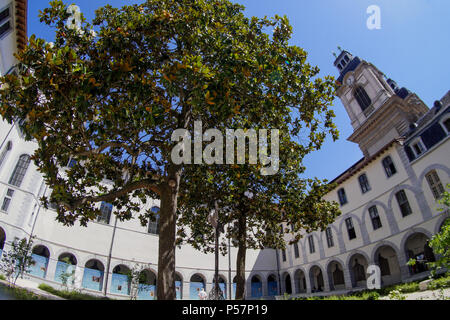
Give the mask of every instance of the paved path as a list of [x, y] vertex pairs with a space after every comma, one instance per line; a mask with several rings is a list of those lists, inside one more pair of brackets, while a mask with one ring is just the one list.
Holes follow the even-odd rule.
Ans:
[[[433, 290], [421, 291], [412, 293], [404, 294], [406, 300], [446, 300], [450, 299], [450, 288], [447, 288], [443, 290]], [[386, 296], [379, 299], [385, 300], [389, 300], [389, 297]]]
[[[33, 281], [26, 279], [22, 279], [18, 278], [16, 282], [16, 286], [27, 290], [45, 298], [52, 300], [66, 300], [62, 298], [40, 289], [38, 287], [39, 284]], [[0, 280], [3, 284], [8, 285], [7, 281]]]

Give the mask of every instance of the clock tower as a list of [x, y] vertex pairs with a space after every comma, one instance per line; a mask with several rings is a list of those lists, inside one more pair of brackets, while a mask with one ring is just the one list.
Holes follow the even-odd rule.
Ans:
[[400, 137], [407, 133], [415, 122], [428, 111], [428, 108], [418, 96], [405, 88], [399, 88], [393, 80], [387, 79], [383, 73], [372, 64], [361, 59], [344, 50], [337, 57], [334, 63], [340, 74], [337, 81], [337, 95], [341, 100], [349, 117], [354, 131], [348, 140], [358, 144], [365, 157], [373, 155], [391, 141]]

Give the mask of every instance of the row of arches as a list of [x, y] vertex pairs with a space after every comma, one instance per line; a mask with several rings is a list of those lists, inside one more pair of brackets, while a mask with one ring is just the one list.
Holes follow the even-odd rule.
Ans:
[[[428, 271], [427, 262], [433, 262], [436, 258], [428, 243], [430, 236], [427, 231], [418, 231], [407, 234], [402, 242], [404, 244], [402, 253], [393, 243], [382, 242], [375, 248], [371, 259], [365, 252], [361, 251], [356, 252], [349, 256], [346, 263], [337, 258], [333, 258], [327, 262], [326, 267], [316, 264], [310, 266], [308, 271], [300, 267], [292, 273], [284, 272], [281, 276], [283, 293], [294, 294], [314, 293], [328, 291], [336, 291], [355, 288], [365, 288], [367, 284], [367, 269], [370, 264], [374, 264], [380, 267], [381, 275], [381, 285], [385, 286], [400, 282], [406, 277], [410, 277]], [[261, 275], [253, 275], [251, 279], [251, 298], [258, 298], [265, 295], [269, 296], [276, 295], [277, 284], [274, 276], [270, 274], [267, 278], [267, 292], [263, 293], [263, 279]], [[415, 266], [407, 266], [406, 263], [410, 258], [417, 261]]]
[[[297, 269], [292, 275], [285, 271], [282, 277], [284, 292], [291, 294], [305, 293], [309, 291], [313, 293], [329, 290], [342, 290], [348, 287], [354, 288], [366, 286], [366, 271], [370, 263], [380, 266], [382, 286], [402, 281], [402, 267], [407, 269], [410, 276], [427, 271], [427, 262], [436, 261], [432, 250], [428, 245], [430, 234], [424, 230], [407, 233], [403, 241], [403, 254], [393, 243], [381, 243], [375, 249], [372, 258], [362, 251], [352, 254], [345, 263], [337, 258], [331, 259], [325, 267], [318, 265], [311, 266], [307, 272], [301, 268]], [[96, 291], [103, 291], [105, 266], [100, 260], [93, 258], [88, 261], [81, 267], [75, 255], [67, 251], [58, 255], [54, 277], [50, 280], [61, 283], [61, 274], [74, 273], [77, 267], [83, 268], [81, 287]], [[259, 275], [253, 275], [250, 280], [250, 297], [255, 298], [266, 296], [274, 296], [279, 294], [278, 282], [275, 274], [269, 274], [265, 280]], [[206, 289], [206, 278], [200, 273], [193, 274], [189, 280], [189, 292], [183, 295], [183, 277], [177, 272], [175, 282], [177, 299], [188, 298], [192, 300], [199, 300], [199, 293], [202, 289]], [[117, 264], [112, 270], [109, 292], [115, 294], [130, 295], [129, 267], [123, 264]], [[50, 257], [50, 251], [45, 245], [39, 244], [32, 248], [32, 256], [35, 263], [30, 269], [29, 274], [46, 279]], [[145, 269], [140, 275], [137, 298], [143, 300], [152, 300], [156, 298], [156, 291], [157, 275], [153, 270]], [[226, 298], [228, 287], [225, 277], [219, 276], [219, 285]], [[5, 244], [6, 235], [4, 230], [0, 226], [0, 257]], [[410, 259], [416, 259], [416, 265], [407, 267], [405, 263]], [[232, 299], [235, 295], [236, 285], [236, 276], [233, 280], [232, 293]], [[263, 281], [266, 281], [267, 289], [263, 293]]]

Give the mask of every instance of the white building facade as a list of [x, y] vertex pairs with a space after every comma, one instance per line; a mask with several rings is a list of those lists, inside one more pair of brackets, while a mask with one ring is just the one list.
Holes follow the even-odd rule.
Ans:
[[[336, 61], [342, 84], [337, 91], [350, 117], [354, 131], [349, 140], [359, 144], [365, 157], [334, 180], [339, 186], [327, 195], [326, 199], [341, 202], [342, 215], [324, 232], [319, 231], [305, 235], [299, 243], [287, 247], [286, 251], [264, 250], [248, 250], [246, 260], [247, 298], [272, 297], [286, 293], [307, 295], [315, 292], [346, 291], [365, 286], [366, 268], [371, 264], [381, 265], [383, 285], [406, 280], [428, 272], [422, 262], [415, 268], [406, 267], [408, 258], [417, 258], [421, 261], [434, 258], [425, 241], [438, 231], [446, 216], [437, 210], [436, 200], [450, 179], [449, 141], [450, 97], [449, 93], [431, 110], [414, 94], [404, 89], [398, 89], [393, 81], [385, 79], [376, 67], [344, 51]], [[13, 240], [35, 236], [33, 253], [36, 261], [28, 277], [37, 282], [57, 286], [61, 284], [60, 274], [68, 268], [75, 270], [75, 286], [89, 293], [127, 299], [130, 293], [126, 273], [136, 263], [146, 264], [146, 278], [142, 285], [138, 299], [155, 300], [158, 257], [158, 225], [150, 222], [144, 228], [138, 219], [122, 222], [115, 220], [112, 207], [101, 203], [102, 217], [85, 227], [65, 227], [55, 221], [56, 211], [41, 207], [39, 199], [50, 192], [30, 158], [36, 148], [36, 143], [24, 141], [18, 124], [11, 125], [1, 120], [0, 128], [0, 249], [7, 252]], [[214, 276], [214, 255], [200, 253], [187, 245], [176, 250], [177, 299], [197, 299], [200, 288], [211, 289]], [[12, 54], [22, 48], [26, 42], [26, 0], [0, 0], [0, 75], [14, 72], [15, 60]], [[220, 257], [220, 270], [221, 286], [228, 293], [228, 283], [234, 279], [237, 250], [231, 247], [231, 266], [227, 257]], [[159, 201], [153, 199], [147, 207], [158, 211]]]

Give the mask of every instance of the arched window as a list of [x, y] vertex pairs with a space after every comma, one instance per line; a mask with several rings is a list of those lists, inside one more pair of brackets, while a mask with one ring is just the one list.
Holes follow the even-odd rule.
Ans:
[[21, 186], [22, 182], [27, 170], [30, 163], [30, 156], [28, 155], [21, 155], [14, 170], [9, 181], [9, 184], [19, 187]]
[[10, 141], [8, 141], [5, 147], [1, 153], [0, 156], [0, 166], [2, 165], [5, 159], [9, 152], [12, 148], [12, 142]]
[[362, 110], [363, 111], [367, 109], [371, 104], [372, 103], [370, 98], [364, 89], [364, 88], [360, 87], [360, 86], [355, 89], [354, 96], [356, 99]]
[[149, 219], [148, 229], [148, 233], [158, 235], [159, 233], [159, 213], [160, 209], [157, 207], [153, 207], [152, 206], [151, 211], [155, 214], [152, 220], [152, 218]]

